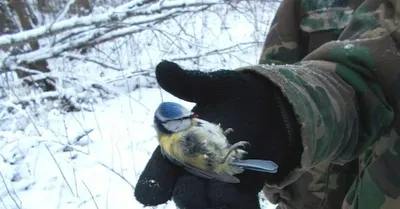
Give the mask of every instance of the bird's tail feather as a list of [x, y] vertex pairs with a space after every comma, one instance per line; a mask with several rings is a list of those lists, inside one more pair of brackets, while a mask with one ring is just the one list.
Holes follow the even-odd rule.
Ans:
[[259, 172], [276, 173], [277, 173], [278, 169], [278, 165], [272, 161], [264, 160], [252, 159], [248, 159], [246, 160], [234, 160], [229, 164], [236, 166], [242, 167], [243, 169], [255, 171]]

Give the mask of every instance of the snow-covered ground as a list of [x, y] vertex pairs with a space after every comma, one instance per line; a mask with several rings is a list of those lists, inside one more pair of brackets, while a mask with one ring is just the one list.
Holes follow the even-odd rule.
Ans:
[[[147, 75], [140, 72], [151, 70], [162, 59], [172, 59], [186, 67], [195, 69], [212, 70], [219, 68], [231, 69], [243, 65], [257, 63], [264, 39], [278, 4], [266, 3], [251, 3], [241, 2], [236, 10], [221, 7], [213, 11], [200, 13], [193, 16], [182, 16], [166, 23], [151, 31], [145, 31], [134, 36], [121, 38], [98, 46], [86, 55], [109, 62], [125, 71], [108, 70], [102, 66], [87, 62], [60, 58], [49, 60], [50, 68], [57, 74], [62, 74], [64, 78], [71, 76], [78, 79], [77, 84], [100, 83], [118, 95], [110, 99], [97, 100], [98, 94], [90, 94], [75, 85], [65, 87], [58, 92], [70, 98], [89, 98], [82, 111], [64, 112], [58, 102], [45, 102], [31, 103], [30, 109], [22, 109], [17, 99], [39, 96], [37, 92], [24, 91], [20, 86], [9, 88], [0, 93], [0, 192], [0, 209], [76, 209], [120, 209], [144, 208], [134, 198], [132, 189], [157, 143], [151, 124], [154, 111], [161, 101], [176, 101], [190, 108], [193, 104], [178, 99], [160, 89], [155, 83], [152, 74]], [[274, 207], [259, 196], [265, 209]], [[171, 202], [156, 208], [176, 208]], [[2, 82], [0, 87], [5, 86], [7, 82]], [[100, 13], [101, 7], [94, 11]]]

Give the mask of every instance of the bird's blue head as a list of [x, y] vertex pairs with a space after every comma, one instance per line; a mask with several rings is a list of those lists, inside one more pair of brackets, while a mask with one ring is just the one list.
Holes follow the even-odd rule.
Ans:
[[191, 120], [194, 116], [193, 112], [190, 111], [181, 105], [177, 103], [171, 102], [162, 102], [158, 107], [155, 112], [154, 117], [154, 121], [155, 127], [158, 132], [163, 133], [169, 134], [179, 132], [184, 130], [192, 125]]

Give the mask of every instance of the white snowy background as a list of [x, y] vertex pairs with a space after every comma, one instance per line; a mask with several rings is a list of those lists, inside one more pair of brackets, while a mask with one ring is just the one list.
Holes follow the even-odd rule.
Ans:
[[[159, 88], [154, 79], [154, 68], [161, 59], [173, 60], [186, 68], [208, 71], [220, 68], [231, 69], [245, 65], [257, 64], [263, 43], [279, 3], [260, 1], [242, 1], [236, 4], [213, 6], [204, 11], [179, 15], [135, 34], [125, 36], [105, 42], [94, 47], [81, 59], [70, 59], [66, 56], [48, 59], [51, 76], [61, 79], [55, 92], [42, 92], [24, 86], [9, 73], [1, 73], [0, 87], [0, 209], [123, 209], [144, 208], [133, 197], [133, 189], [139, 176], [157, 143], [152, 126], [152, 117], [155, 109], [161, 101], [176, 101], [190, 108], [193, 104], [177, 99]], [[42, 15], [38, 15], [40, 26], [60, 21], [72, 22], [75, 17]], [[104, 14], [128, 1], [113, 1], [114, 5], [95, 6], [92, 16]], [[41, 50], [56, 50], [58, 46], [51, 45], [52, 37], [40, 39]], [[260, 196], [263, 208], [276, 208], [265, 200]], [[175, 208], [174, 203], [170, 202], [154, 208]], [[44, 56], [46, 51], [40, 51], [28, 56]], [[1, 51], [0, 60], [3, 64], [7, 54]], [[67, 111], [66, 106], [75, 106], [75, 111]], [[74, 56], [75, 51], [68, 51], [64, 55]]]

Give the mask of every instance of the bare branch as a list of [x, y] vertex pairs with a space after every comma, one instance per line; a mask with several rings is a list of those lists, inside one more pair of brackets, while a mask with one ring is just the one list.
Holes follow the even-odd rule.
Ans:
[[145, 76], [151, 76], [149, 75], [151, 72], [147, 70], [140, 70], [138, 71], [134, 71], [124, 75], [125, 76], [119, 76], [115, 78], [109, 79], [107, 79], [103, 82], [107, 83], [111, 83], [122, 80], [124, 80], [134, 77], [147, 75]]
[[75, 195], [72, 189], [65, 176], [64, 173], [56, 160], [54, 156], [46, 144], [45, 145], [45, 146], [51, 156], [58, 168], [64, 180], [73, 196], [75, 196]]
[[99, 208], [95, 199], [92, 193], [84, 181], [82, 179], [82, 182], [89, 193], [94, 203], [96, 208], [99, 209]]
[[[138, 20], [136, 19], [127, 22], [125, 23], [131, 26], [120, 28], [121, 29], [110, 27], [111, 28], [98, 27], [88, 31], [82, 31], [76, 35], [72, 35], [69, 39], [64, 37], [65, 41], [60, 43], [58, 42], [49, 46], [44, 46], [34, 51], [19, 54], [6, 57], [0, 65], [0, 69], [16, 70], [21, 63], [29, 63], [59, 56], [61, 53], [75, 49], [88, 47], [130, 34], [138, 33], [150, 28], [168, 19], [190, 12], [197, 12], [208, 8], [208, 6], [202, 7], [195, 9], [179, 8], [160, 14], [155, 14], [157, 15], [143, 17]], [[57, 22], [53, 25], [59, 24]], [[14, 35], [16, 35], [23, 33], [23, 32]], [[163, 6], [159, 7], [163, 9]]]
[[0, 176], [2, 179], [4, 186], [6, 189], [6, 190], [10, 197], [13, 201], [18, 209], [22, 209], [21, 208], [20, 204], [22, 203], [18, 204], [17, 202], [11, 193], [11, 192], [8, 187], [4, 177], [1, 171], [0, 172]]
[[130, 6], [122, 6], [109, 10], [106, 14], [90, 15], [82, 17], [75, 17], [52, 24], [43, 26], [12, 35], [5, 35], [0, 37], [0, 47], [3, 47], [24, 42], [27, 42], [33, 39], [37, 40], [37, 39], [49, 36], [68, 30], [75, 28], [86, 26], [98, 25], [115, 22], [120, 22], [130, 17], [135, 17], [137, 20], [139, 16], [155, 14], [163, 12], [165, 10], [172, 10], [180, 8], [184, 8], [204, 6], [209, 6], [222, 3], [224, 2], [220, 0], [205, 0], [201, 1], [191, 0], [186, 0], [184, 3], [171, 1], [152, 5], [148, 8], [142, 9], [135, 7], [131, 8], [132, 2], [126, 3]]
[[114, 170], [115, 169], [110, 168], [104, 164], [102, 163], [98, 163], [101, 165], [112, 172], [118, 176], [124, 181], [132, 187], [130, 188], [135, 188], [135, 186], [131, 183], [121, 174]]
[[196, 55], [192, 55], [175, 57], [169, 58], [169, 60], [174, 61], [178, 61], [195, 59], [199, 58], [213, 55], [217, 54], [221, 55], [220, 54], [228, 53], [230, 49], [231, 50], [238, 47], [242, 46], [246, 46], [258, 44], [257, 42], [250, 42], [246, 43], [242, 43], [236, 44], [235, 45], [219, 49], [214, 49], [216, 50], [209, 51], [202, 53], [196, 53]]
[[111, 65], [112, 64], [103, 63], [103, 61], [101, 60], [97, 60], [96, 58], [92, 58], [87, 56], [71, 53], [65, 52], [60, 55], [62, 57], [70, 58], [83, 61], [92, 62], [102, 66], [106, 68], [109, 68], [117, 71], [121, 71], [124, 69]]

